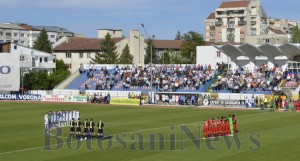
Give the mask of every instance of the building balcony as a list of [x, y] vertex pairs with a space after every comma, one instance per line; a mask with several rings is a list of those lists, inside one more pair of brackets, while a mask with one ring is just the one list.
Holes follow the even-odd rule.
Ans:
[[242, 26], [245, 25], [246, 25], [246, 21], [238, 21], [238, 25]]
[[223, 22], [216, 22], [215, 25], [218, 26], [222, 26], [223, 24]]
[[234, 29], [235, 27], [235, 25], [234, 24], [230, 24], [226, 26], [228, 27], [226, 28]]
[[56, 64], [51, 62], [52, 63], [47, 62], [49, 63], [42, 63], [36, 64], [36, 67], [34, 68], [56, 68]]
[[256, 25], [256, 21], [251, 21], [251, 25]]
[[20, 64], [21, 67], [26, 68], [31, 68], [32, 66], [32, 62], [21, 61]]

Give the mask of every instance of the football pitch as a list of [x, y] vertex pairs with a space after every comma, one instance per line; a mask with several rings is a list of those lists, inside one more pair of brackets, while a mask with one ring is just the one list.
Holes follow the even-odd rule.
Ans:
[[[79, 160], [90, 161], [94, 160], [125, 161], [171, 161], [175, 160], [194, 161], [205, 160], [213, 161], [221, 160], [225, 161], [230, 160], [281, 161], [294, 161], [299, 160], [300, 154], [300, 114], [291, 112], [274, 112], [255, 110], [204, 109], [184, 107], [180, 108], [156, 108], [149, 106], [97, 105], [98, 104], [70, 104], [35, 102], [0, 102], [0, 161], [68, 161]], [[63, 109], [72, 109], [77, 107], [80, 111], [80, 116], [81, 120], [93, 118], [96, 124], [101, 120], [105, 123], [104, 127], [106, 135], [111, 137], [104, 140], [79, 141], [67, 139], [69, 134], [70, 127], [59, 128], [51, 130], [51, 135], [44, 132], [44, 116], [47, 111], [57, 111]], [[202, 128], [202, 121], [210, 117], [227, 116], [231, 114], [235, 114], [237, 119], [239, 134], [234, 137], [230, 137], [215, 139], [203, 139]]]

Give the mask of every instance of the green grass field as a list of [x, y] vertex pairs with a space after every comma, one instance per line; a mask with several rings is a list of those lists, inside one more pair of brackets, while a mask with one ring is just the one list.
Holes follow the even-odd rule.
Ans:
[[[272, 113], [267, 111], [251, 110], [226, 110], [222, 109], [216, 110], [199, 109], [183, 107], [174, 109], [166, 108], [154, 108], [147, 106], [140, 107], [136, 106], [131, 107], [127, 106], [103, 106], [87, 104], [53, 104], [29, 102], [0, 102], [0, 161], [69, 161], [78, 160], [91, 161], [95, 160], [124, 161], [169, 161], [177, 160], [192, 161], [207, 160], [205, 161], [221, 160], [226, 161], [230, 160], [281, 161], [294, 161], [299, 160], [300, 154], [300, 113]], [[69, 133], [69, 128], [63, 128], [63, 135], [58, 137], [65, 142], [60, 149], [52, 150], [45, 150], [44, 117], [45, 112], [51, 110], [79, 108], [81, 112], [81, 119], [92, 118], [96, 121], [101, 119], [105, 124], [105, 132], [114, 136], [109, 140], [105, 140], [100, 144], [104, 146], [100, 149], [95, 139], [90, 144], [86, 141], [82, 141], [79, 149], [75, 150], [70, 149], [66, 143], [66, 138]], [[212, 150], [206, 140], [200, 139], [200, 141], [192, 140], [183, 132], [182, 127], [188, 128], [197, 139], [198, 137], [199, 125], [202, 125], [202, 120], [211, 117], [233, 114], [236, 115], [238, 122], [239, 137], [241, 144], [239, 148], [233, 143], [231, 148], [228, 149], [225, 139], [221, 138], [217, 141], [211, 142], [211, 145], [217, 149]], [[150, 134], [161, 134], [164, 140], [160, 142], [158, 135], [151, 141]], [[57, 140], [52, 138], [49, 143], [53, 144], [50, 149], [57, 147]], [[72, 141], [72, 148], [76, 149], [76, 142]], [[193, 141], [200, 143], [200, 148], [194, 145]], [[108, 150], [104, 150], [110, 142], [111, 146]], [[175, 140], [170, 140], [170, 136], [175, 136]], [[233, 142], [233, 138], [231, 137], [226, 140]], [[164, 147], [160, 147], [159, 143], [163, 143]], [[173, 148], [170, 148], [170, 144], [174, 144]], [[53, 135], [57, 130], [52, 130]], [[169, 128], [173, 124], [173, 129]]]

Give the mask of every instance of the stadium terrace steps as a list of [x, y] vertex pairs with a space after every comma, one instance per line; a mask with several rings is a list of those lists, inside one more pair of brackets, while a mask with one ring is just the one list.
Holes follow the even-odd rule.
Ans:
[[64, 89], [73, 81], [79, 76], [79, 74], [78, 70], [76, 71], [68, 77], [62, 82], [53, 89]]
[[[88, 78], [86, 73], [80, 74], [79, 75], [79, 71], [76, 71], [76, 77], [71, 77], [74, 79], [69, 78], [66, 82], [70, 82], [65, 86], [65, 89], [78, 90], [82, 91], [80, 92], [84, 92], [86, 91], [85, 84], [87, 84], [89, 88], [87, 89], [92, 90], [96, 90], [96, 84], [98, 80], [104, 78], [104, 74], [102, 73], [98, 70], [97, 69], [94, 73], [94, 77], [92, 78]], [[170, 90], [158, 90], [156, 86], [151, 87], [145, 86], [131, 86], [127, 88], [123, 88], [123, 82], [118, 77], [116, 82], [115, 80], [111, 89], [113, 91], [140, 91], [144, 92], [155, 91], [166, 92], [170, 92]], [[206, 92], [209, 88], [214, 81], [215, 83], [217, 76], [220, 74], [216, 74], [211, 80], [207, 82], [203, 85], [199, 85], [199, 89], [197, 90], [193, 87], [182, 87], [178, 88], [175, 92]], [[108, 70], [108, 74], [113, 74], [117, 71], [110, 69], [112, 70]]]

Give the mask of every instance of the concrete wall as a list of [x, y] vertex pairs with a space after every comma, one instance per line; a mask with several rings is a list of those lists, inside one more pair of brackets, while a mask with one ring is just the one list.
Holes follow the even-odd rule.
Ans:
[[[230, 60], [230, 58], [226, 55], [218, 50], [218, 49], [212, 46], [198, 46], [197, 49], [197, 55], [196, 64], [203, 64], [201, 65], [208, 64], [206, 65], [210, 64], [214, 70], [216, 67], [216, 63], [222, 63], [220, 62], [228, 63]], [[220, 52], [220, 57], [217, 56], [217, 52]]]

